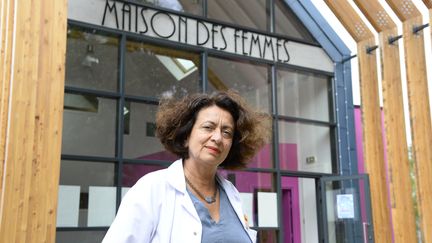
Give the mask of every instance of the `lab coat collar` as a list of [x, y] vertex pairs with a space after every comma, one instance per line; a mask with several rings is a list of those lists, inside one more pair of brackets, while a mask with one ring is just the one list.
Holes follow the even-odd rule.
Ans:
[[190, 214], [198, 221], [200, 220], [192, 201], [189, 195], [186, 190], [186, 184], [184, 175], [183, 164], [182, 159], [178, 159], [180, 160], [175, 161], [172, 165], [168, 167], [167, 180], [170, 185], [180, 194], [179, 201], [183, 208]]
[[182, 159], [179, 159], [174, 162], [168, 167], [168, 177], [167, 179], [169, 184], [173, 187], [178, 191], [184, 194], [188, 193], [187, 192], [186, 189], [186, 185], [183, 167], [183, 163]]
[[[199, 220], [199, 217], [188, 194], [186, 190], [186, 185], [183, 167], [183, 162], [181, 158], [171, 164], [168, 168], [167, 179], [168, 183], [179, 192], [183, 194], [181, 202], [183, 206], [189, 213], [195, 217], [195, 219]], [[253, 242], [256, 237], [256, 232], [252, 232], [246, 224], [244, 216], [242, 209], [241, 200], [238, 192], [232, 184], [219, 174], [217, 174], [217, 179], [220, 184], [225, 191], [230, 202], [239, 219], [243, 226], [246, 230]]]

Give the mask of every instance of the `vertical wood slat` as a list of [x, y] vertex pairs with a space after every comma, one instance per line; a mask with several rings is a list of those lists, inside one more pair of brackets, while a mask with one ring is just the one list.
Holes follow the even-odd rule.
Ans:
[[358, 49], [357, 47], [359, 62], [360, 87], [362, 106], [362, 118], [363, 130], [365, 167], [370, 176], [372, 206], [375, 242], [392, 242], [392, 233], [388, 195], [386, 179], [386, 174], [384, 156], [384, 151], [382, 138], [381, 117], [381, 112], [379, 104], [379, 98], [377, 72], [377, 67], [376, 52], [366, 53], [366, 49], [375, 44], [375, 40], [374, 37], [358, 42]]
[[[6, 126], [8, 136], [1, 132], [1, 140], [6, 150], [2, 155], [3, 172], [2, 201], [0, 224], [0, 242], [55, 242], [55, 227], [60, 158], [64, 85], [64, 77], [66, 38], [67, 0], [46, 0], [42, 1], [34, 0], [9, 0], [9, 5], [16, 8], [16, 16], [8, 15], [4, 18], [10, 23], [6, 31], [3, 30], [4, 19], [2, 19], [2, 60], [1, 79], [2, 88], [10, 84], [11, 96], [2, 91], [1, 104], [2, 109], [10, 104], [10, 110], [5, 118], [2, 110], [2, 129], [5, 128], [4, 120], [9, 121], [9, 126]], [[12, 61], [6, 62], [4, 57], [3, 50], [7, 53], [11, 53]], [[4, 42], [15, 41], [9, 45], [3, 46]]]
[[425, 54], [423, 32], [416, 34], [411, 33], [413, 26], [417, 26], [422, 24], [422, 16], [414, 18], [403, 22], [407, 78], [408, 96], [409, 102], [412, 137], [414, 156], [417, 169], [417, 180], [419, 204], [423, 242], [432, 242], [432, 232], [431, 228], [432, 222], [432, 138], [431, 118], [426, 70]]
[[415, 215], [412, 194], [413, 190], [411, 182], [407, 143], [406, 136], [406, 130], [403, 107], [403, 97], [400, 67], [399, 48], [397, 43], [390, 45], [388, 42], [389, 37], [397, 36], [397, 29], [390, 30], [385, 30], [379, 34], [381, 50], [382, 76], [382, 87], [383, 91], [385, 132], [387, 144], [386, 144], [389, 175], [393, 229], [395, 242], [417, 242]]
[[403, 106], [403, 98], [399, 51], [398, 41], [389, 44], [389, 38], [398, 36], [396, 25], [377, 0], [353, 0], [365, 15], [372, 25], [379, 33], [379, 41], [381, 61], [383, 104], [387, 158], [389, 177], [392, 222], [395, 242], [416, 242], [417, 240], [414, 207], [412, 197], [412, 193], [413, 189], [411, 185], [410, 172]]
[[371, 194], [373, 218], [373, 224], [375, 235], [375, 242], [380, 243], [387, 243], [392, 241], [392, 234], [388, 194], [386, 182], [386, 175], [382, 137], [381, 122], [381, 113], [379, 101], [376, 52], [366, 53], [366, 49], [375, 45], [374, 36], [347, 1], [329, 0], [324, 0], [329, 7], [342, 23], [357, 43], [360, 75], [360, 87], [362, 106], [363, 142], [365, 163], [366, 169], [370, 176]]
[[[415, 6], [411, 1], [393, 0], [386, 0], [397, 15], [399, 19], [403, 20], [403, 28], [405, 59], [409, 105], [410, 113], [413, 152], [416, 165], [416, 172], [418, 191], [419, 207], [423, 242], [432, 242], [432, 232], [431, 228], [432, 222], [432, 186], [432, 129], [426, 69], [424, 42], [424, 30], [413, 34], [413, 28], [422, 25], [422, 16]], [[426, 3], [430, 1], [423, 1]]]

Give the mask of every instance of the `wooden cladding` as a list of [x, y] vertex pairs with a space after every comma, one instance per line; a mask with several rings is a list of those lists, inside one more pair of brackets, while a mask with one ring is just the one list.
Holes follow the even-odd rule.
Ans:
[[405, 121], [403, 108], [403, 97], [399, 50], [399, 41], [388, 42], [393, 38], [398, 36], [396, 25], [381, 5], [377, 0], [355, 0], [355, 2], [368, 19], [379, 35], [379, 42], [380, 50], [383, 104], [385, 131], [385, 136], [388, 168], [391, 210], [394, 238], [395, 242], [417, 242], [416, 227], [414, 209], [412, 198], [412, 191], [408, 153], [405, 128]]
[[413, 188], [411, 183], [410, 170], [406, 137], [405, 121], [403, 107], [403, 98], [399, 51], [399, 47], [398, 42], [389, 43], [389, 38], [397, 36], [397, 28], [381, 31], [379, 35], [381, 49], [382, 85], [384, 118], [387, 156], [389, 180], [392, 218], [394, 235], [395, 242], [417, 242], [415, 215], [412, 197]]
[[358, 42], [368, 39], [372, 38], [373, 36], [372, 32], [368, 29], [367, 25], [363, 22], [355, 11], [347, 1], [331, 0], [325, 0], [325, 1], [329, 7], [342, 23], [347, 30], [357, 43]]
[[390, 216], [389, 202], [387, 190], [385, 161], [384, 160], [384, 150], [382, 137], [381, 118], [381, 113], [379, 99], [376, 52], [367, 53], [366, 49], [376, 44], [373, 37], [357, 43], [358, 56], [359, 60], [360, 84], [360, 89], [362, 104], [362, 115], [365, 167], [370, 176], [372, 209], [373, 213], [373, 223], [375, 235], [375, 242], [391, 242], [392, 238], [392, 234]]
[[[387, 149], [389, 168], [390, 194], [392, 209], [394, 238], [395, 242], [415, 242], [416, 238], [413, 205], [411, 198], [411, 183], [409, 179], [409, 167], [403, 111], [402, 93], [399, 63], [398, 41], [388, 43], [390, 39], [397, 40], [398, 35], [395, 25], [383, 8], [376, 0], [353, 0], [379, 34], [382, 66], [382, 79]], [[423, 242], [432, 242], [432, 233], [428, 226], [432, 225], [432, 204], [426, 202], [432, 201], [432, 156], [432, 133], [424, 49], [423, 30], [414, 34], [414, 28], [422, 26], [420, 13], [411, 0], [388, 0], [387, 2], [402, 22], [404, 27], [403, 36], [407, 76], [411, 125], [413, 141], [414, 155], [417, 167], [417, 175]], [[365, 54], [365, 49], [374, 44], [373, 37], [368, 41], [358, 33], [360, 19], [347, 1], [326, 0], [327, 4], [343, 24], [358, 44], [358, 53], [360, 69], [360, 84], [362, 105], [365, 157], [365, 165], [371, 177], [371, 191], [376, 242], [390, 242], [391, 238], [380, 237], [389, 233], [386, 229], [378, 230], [375, 224], [379, 221], [376, 217], [383, 219], [385, 212], [384, 205], [378, 205], [376, 200], [386, 199], [385, 188], [374, 188], [374, 186], [380, 187], [384, 174], [377, 174], [382, 168], [376, 163], [381, 163], [380, 145], [370, 140], [379, 130], [373, 126], [377, 121], [375, 106], [371, 104], [371, 100], [378, 99], [378, 95], [372, 87], [365, 87], [366, 82], [373, 87], [377, 85], [374, 73], [376, 68]], [[424, 4], [430, 9], [432, 5], [431, 0], [423, 0]], [[374, 176], [378, 176], [378, 180], [374, 182]]]
[[359, 8], [365, 15], [366, 17], [377, 32], [380, 32], [387, 29], [391, 29], [396, 28], [396, 25], [391, 18], [378, 1], [379, 0], [354, 0], [354, 1]]
[[57, 197], [59, 175], [64, 83], [67, 13], [67, 0], [3, 0], [1, 7], [1, 81], [1, 129], [0, 134], [1, 184], [0, 242], [55, 242]]
[[426, 69], [424, 42], [423, 31], [413, 34], [413, 26], [417, 26], [422, 25], [422, 15], [403, 22], [404, 47], [405, 53], [408, 95], [410, 114], [414, 158], [417, 166], [417, 175], [418, 194], [421, 224], [424, 242], [432, 242], [432, 232], [431, 228], [432, 222], [432, 188], [432, 135], [431, 118]]

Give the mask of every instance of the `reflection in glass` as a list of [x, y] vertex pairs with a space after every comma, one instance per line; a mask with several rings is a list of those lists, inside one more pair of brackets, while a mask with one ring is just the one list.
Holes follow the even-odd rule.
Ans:
[[303, 171], [323, 173], [332, 173], [333, 171], [332, 158], [330, 140], [330, 128], [324, 126], [308, 125], [299, 123], [287, 122], [279, 122], [279, 157], [281, 169], [297, 171]]
[[[115, 141], [117, 102], [114, 100], [88, 95], [82, 97], [82, 100], [92, 101], [97, 100], [97, 102], [88, 102], [88, 104], [98, 104], [96, 105], [89, 106], [98, 110], [89, 112], [75, 109], [73, 110], [67, 108], [64, 110], [63, 123], [62, 148], [62, 154], [84, 155], [97, 156], [114, 157], [115, 153]], [[70, 103], [67, 99], [71, 95], [65, 95], [65, 104]]]
[[317, 75], [310, 73], [305, 73], [296, 71], [280, 70], [277, 72], [278, 88], [278, 111], [280, 115], [324, 121], [329, 121], [329, 81], [327, 76]]
[[202, 0], [132, 0], [132, 2], [134, 2], [148, 4], [176, 11], [189, 13], [197, 15], [202, 15]]
[[256, 0], [252, 1], [248, 0], [219, 0], [215, 1], [208, 1], [208, 18], [215, 19], [231, 23], [238, 25], [261, 30], [265, 31], [267, 28], [266, 5], [266, 0]]
[[281, 177], [282, 207], [282, 212], [284, 236], [284, 242], [318, 242], [318, 220], [316, 206], [316, 191], [315, 180], [313, 179], [290, 177]]
[[83, 88], [111, 91], [117, 91], [118, 69], [118, 38], [104, 35], [91, 33], [87, 31], [83, 31], [77, 28], [69, 28], [67, 38], [66, 71], [66, 75], [65, 82], [67, 86], [71, 86]]
[[82, 111], [93, 112], [97, 113], [99, 107], [99, 101], [97, 97], [95, 96], [89, 95], [75, 94], [65, 93], [64, 100], [64, 109], [71, 110]]
[[251, 106], [269, 114], [271, 109], [270, 104], [271, 95], [270, 90], [270, 82], [268, 79], [268, 72], [267, 66], [261, 65], [256, 65], [244, 62], [233, 61], [214, 57], [209, 57], [208, 62], [208, 79], [210, 91], [217, 90], [222, 90], [233, 89], [239, 92], [247, 101]]
[[158, 106], [149, 104], [130, 102], [130, 106], [128, 114], [128, 122], [129, 134], [125, 133], [123, 137], [124, 139], [123, 153], [125, 158], [131, 159], [148, 160], [158, 160], [171, 162], [179, 158], [178, 157], [166, 151], [163, 146], [155, 135], [155, 117]]
[[275, 0], [275, 29], [276, 33], [291, 37], [310, 42], [316, 42], [310, 33], [292, 11], [286, 3], [282, 0]]
[[122, 186], [127, 188], [131, 187], [143, 176], [151, 172], [159, 170], [166, 168], [165, 167], [157, 165], [132, 164], [127, 163], [123, 165]]
[[250, 161], [247, 167], [250, 168], [273, 168], [274, 166], [274, 162], [272, 154], [272, 144], [266, 144]]
[[[79, 197], [79, 206], [78, 227], [84, 227], [88, 226], [88, 217], [90, 190], [91, 187], [114, 189], [115, 173], [114, 174], [115, 165], [111, 163], [80, 161], [68, 161], [65, 160], [61, 161], [60, 176], [60, 185], [69, 186], [77, 186], [80, 188]], [[106, 205], [99, 205], [100, 207], [107, 206], [113, 206], [109, 211], [115, 210], [115, 200], [113, 201], [106, 202]]]
[[181, 97], [191, 93], [198, 92], [200, 87], [200, 79], [198, 67], [200, 66], [199, 55], [192, 53], [155, 46], [132, 41], [127, 41], [127, 51], [125, 57], [125, 72], [126, 84], [125, 88], [126, 94], [159, 98], [162, 96], [170, 96]]

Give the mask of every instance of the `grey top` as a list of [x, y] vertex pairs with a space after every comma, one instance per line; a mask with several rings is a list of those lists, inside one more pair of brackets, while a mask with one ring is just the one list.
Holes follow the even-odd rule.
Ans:
[[190, 196], [197, 212], [200, 218], [202, 225], [202, 236], [201, 243], [252, 243], [247, 233], [243, 227], [230, 202], [223, 188], [219, 185], [220, 205], [220, 215], [219, 222], [216, 222], [212, 219], [208, 210], [202, 202], [192, 193], [187, 189]]

